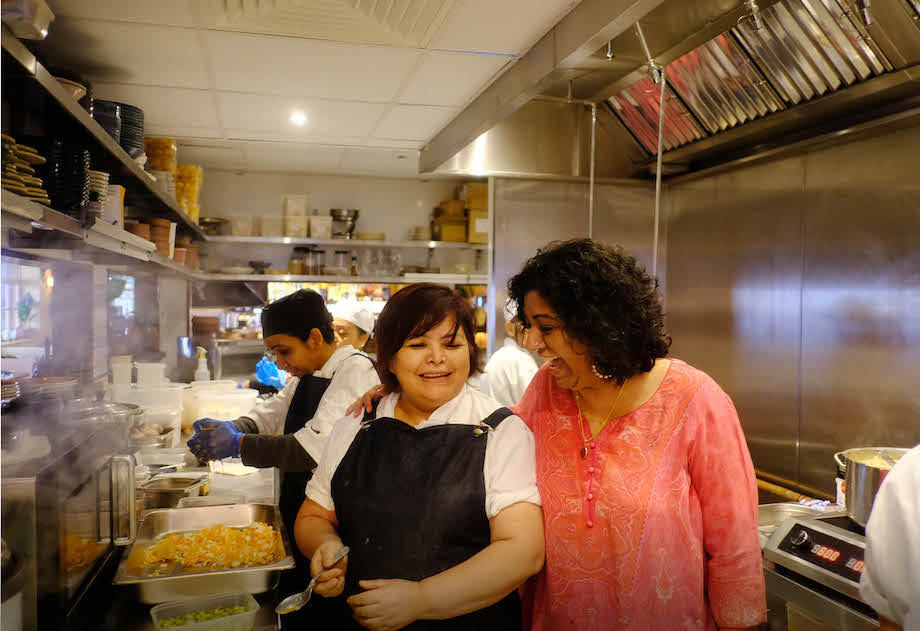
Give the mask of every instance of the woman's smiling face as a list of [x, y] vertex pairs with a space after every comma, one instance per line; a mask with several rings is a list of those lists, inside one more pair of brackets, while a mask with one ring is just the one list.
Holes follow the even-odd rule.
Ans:
[[429, 413], [455, 397], [460, 393], [470, 374], [469, 344], [462, 327], [457, 329], [454, 318], [448, 317], [420, 336], [407, 339], [395, 356], [389, 370], [397, 377], [401, 390], [401, 397], [418, 410]]
[[525, 295], [524, 312], [530, 327], [525, 338], [526, 348], [536, 353], [548, 362], [548, 370], [560, 387], [571, 389], [579, 389], [597, 381], [592, 370], [592, 361], [585, 346], [566, 335], [564, 322], [537, 291], [531, 291]]

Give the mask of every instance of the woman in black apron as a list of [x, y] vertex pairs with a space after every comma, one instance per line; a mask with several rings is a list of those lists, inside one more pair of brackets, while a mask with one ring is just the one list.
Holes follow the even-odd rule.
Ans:
[[470, 373], [478, 371], [479, 352], [473, 343], [473, 313], [465, 300], [451, 289], [433, 284], [414, 284], [398, 292], [389, 301], [377, 321], [378, 373], [389, 394], [363, 420], [343, 419], [333, 430], [295, 526], [296, 541], [305, 555], [312, 556], [311, 571], [314, 576], [328, 566], [343, 544], [350, 547], [350, 555], [320, 576], [315, 592], [328, 598], [344, 593], [347, 601], [333, 621], [333, 628], [408, 629], [503, 630], [520, 628], [520, 605], [515, 588], [543, 566], [542, 518], [536, 489], [533, 438], [521, 420], [490, 398], [465, 385]]
[[[301, 290], [269, 304], [262, 312], [263, 338], [268, 351], [274, 354], [279, 367], [300, 378], [291, 394], [286, 386], [269, 407], [268, 419], [264, 410], [258, 414], [264, 428], [277, 432], [283, 414], [283, 434], [260, 433], [258, 422], [248, 416], [227, 422], [204, 419], [195, 422], [196, 435], [188, 441], [190, 449], [203, 461], [228, 457], [241, 457], [244, 465], [259, 467], [278, 467], [282, 474], [279, 507], [286, 532], [292, 538], [296, 515], [304, 499], [304, 490], [316, 465], [316, 461], [294, 435], [314, 417], [332, 378], [317, 376], [312, 373], [332, 374], [347, 362], [359, 362], [365, 369], [371, 365], [370, 359], [347, 346], [337, 350], [332, 324], [333, 320], [319, 294], [309, 290]], [[281, 574], [279, 592], [282, 597], [305, 589], [309, 580], [309, 561], [292, 545], [295, 568]], [[302, 612], [284, 617], [284, 628], [299, 629], [306, 620], [314, 622], [323, 617], [324, 603], [318, 602]], [[354, 392], [361, 386], [356, 383]]]

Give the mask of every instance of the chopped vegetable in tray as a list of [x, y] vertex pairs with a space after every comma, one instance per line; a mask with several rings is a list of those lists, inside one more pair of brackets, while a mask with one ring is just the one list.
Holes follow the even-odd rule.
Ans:
[[144, 553], [144, 566], [154, 569], [158, 566], [173, 564], [186, 568], [205, 569], [228, 569], [271, 564], [284, 558], [284, 549], [279, 532], [267, 524], [258, 522], [241, 527], [231, 527], [219, 525], [192, 532], [170, 534], [147, 548]]
[[160, 621], [158, 625], [162, 628], [177, 627], [192, 623], [198, 623], [208, 621], [217, 618], [240, 614], [247, 611], [247, 607], [241, 605], [233, 607], [218, 607], [212, 610], [205, 610], [193, 612]]

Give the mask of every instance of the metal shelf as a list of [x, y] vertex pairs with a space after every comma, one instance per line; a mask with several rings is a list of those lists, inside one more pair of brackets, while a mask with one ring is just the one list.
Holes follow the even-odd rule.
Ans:
[[189, 231], [199, 238], [204, 238], [204, 232], [179, 207], [176, 201], [154, 186], [154, 181], [114, 140], [79, 104], [63, 86], [41, 65], [27, 48], [4, 26], [0, 40], [3, 50], [16, 60], [63, 110], [98, 143], [121, 168], [121, 173], [112, 175], [125, 176], [119, 180], [126, 187], [126, 201], [136, 197], [153, 200], [155, 209], [165, 214], [169, 219], [177, 221], [180, 228]]
[[408, 274], [404, 276], [390, 277], [340, 276], [323, 275], [319, 276], [291, 275], [287, 274], [281, 275], [247, 274], [242, 275], [211, 273], [204, 273], [199, 275], [201, 280], [216, 281], [245, 282], [298, 282], [321, 283], [397, 284], [407, 284], [421, 281], [451, 284], [488, 284], [488, 277], [484, 275], [434, 274]]
[[345, 248], [362, 247], [420, 248], [432, 248], [461, 249], [485, 251], [489, 246], [485, 244], [474, 244], [462, 242], [422, 241], [384, 241], [332, 239], [327, 240], [307, 238], [285, 237], [237, 236], [205, 236], [205, 241], [213, 243], [230, 243], [278, 246], [299, 245], [340, 246]]

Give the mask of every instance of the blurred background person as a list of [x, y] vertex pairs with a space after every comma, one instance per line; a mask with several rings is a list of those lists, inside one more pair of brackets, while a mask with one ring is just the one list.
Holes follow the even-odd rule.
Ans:
[[374, 322], [374, 316], [357, 300], [343, 300], [331, 305], [330, 312], [333, 317], [333, 329], [340, 344], [346, 344], [352, 346], [355, 350], [362, 351], [373, 336]]
[[532, 356], [523, 348], [526, 331], [509, 304], [504, 310], [506, 337], [502, 347], [492, 354], [485, 367], [482, 382], [482, 390], [507, 407], [517, 404], [538, 369], [538, 365]]

